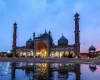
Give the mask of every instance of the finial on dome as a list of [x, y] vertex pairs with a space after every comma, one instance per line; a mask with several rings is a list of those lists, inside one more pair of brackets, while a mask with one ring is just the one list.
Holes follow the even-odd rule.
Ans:
[[35, 32], [32, 33], [35, 34]]
[[46, 27], [45, 29], [45, 34], [46, 32]]
[[63, 32], [62, 35], [63, 37]]
[[30, 38], [31, 40], [31, 35]]
[[45, 33], [48, 33], [46, 31], [46, 27], [45, 29]]
[[17, 24], [15, 20], [15, 23], [12, 25], [16, 26]]
[[79, 15], [76, 10], [76, 15], [75, 13], [74, 17], [79, 17]]

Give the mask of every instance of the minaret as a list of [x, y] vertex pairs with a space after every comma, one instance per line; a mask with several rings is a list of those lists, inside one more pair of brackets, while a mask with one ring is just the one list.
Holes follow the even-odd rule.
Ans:
[[36, 48], [35, 37], [35, 33], [34, 31], [33, 35], [34, 47], [34, 51], [33, 49], [34, 53], [34, 59], [36, 55]]
[[78, 57], [80, 53], [80, 42], [79, 31], [80, 33], [79, 26], [79, 14], [77, 13], [73, 16], [75, 17], [74, 21], [75, 19], [75, 32], [74, 30], [75, 36], [75, 55]]
[[33, 42], [35, 38], [35, 31], [33, 34]]
[[16, 22], [12, 25], [14, 25], [13, 28], [13, 42], [12, 49], [13, 57], [15, 57], [16, 51], [16, 44], [17, 32], [17, 26]]

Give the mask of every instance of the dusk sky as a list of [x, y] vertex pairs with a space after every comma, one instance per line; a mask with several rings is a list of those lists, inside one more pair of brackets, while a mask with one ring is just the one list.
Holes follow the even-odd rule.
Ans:
[[0, 51], [7, 51], [12, 49], [12, 42], [13, 28], [13, 24], [16, 20], [17, 26], [17, 46], [24, 46], [26, 42], [29, 38], [33, 36], [33, 32], [35, 32], [37, 37], [40, 33], [44, 33], [46, 27], [47, 33], [50, 29], [55, 44], [59, 43], [58, 42], [58, 40], [62, 35], [63, 34], [69, 40], [69, 44], [74, 44], [74, 30], [75, 26], [74, 21], [74, 15], [77, 11], [79, 13], [80, 21], [80, 36], [81, 48], [81, 52], [87, 52], [89, 47], [92, 45], [93, 45], [98, 49], [96, 50], [100, 50], [100, 35], [99, 37], [100, 31], [100, 0], [0, 0], [0, 39]]

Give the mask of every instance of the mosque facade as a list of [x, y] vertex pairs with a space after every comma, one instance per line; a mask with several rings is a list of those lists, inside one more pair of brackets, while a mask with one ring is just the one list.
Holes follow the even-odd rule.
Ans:
[[30, 56], [35, 58], [38, 57], [46, 58], [50, 57], [54, 58], [54, 57], [58, 58], [67, 57], [71, 57], [69, 58], [76, 56], [78, 56], [80, 53], [80, 37], [79, 32], [80, 34], [79, 27], [79, 15], [77, 12], [74, 16], [75, 26], [75, 32], [74, 30], [75, 38], [75, 42], [73, 44], [69, 44], [68, 41], [68, 39], [64, 37], [63, 33], [61, 37], [58, 41], [58, 44], [56, 45], [54, 44], [52, 36], [50, 31], [47, 32], [46, 29], [44, 33], [37, 37], [36, 35], [35, 37], [35, 31], [33, 34], [33, 38], [30, 38], [30, 39], [26, 41], [26, 45], [24, 46], [18, 46], [16, 45], [17, 35], [17, 25], [16, 23], [12, 24], [14, 25], [13, 28], [13, 43], [12, 47], [13, 57], [18, 56]]

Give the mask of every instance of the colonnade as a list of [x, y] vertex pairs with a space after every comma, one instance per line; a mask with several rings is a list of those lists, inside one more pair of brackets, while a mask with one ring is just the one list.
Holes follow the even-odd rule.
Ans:
[[[66, 57], [67, 58], [70, 54], [73, 58], [75, 54], [74, 55], [74, 51], [52, 51], [50, 52], [48, 57], [55, 58], [62, 58]], [[16, 55], [20, 57], [24, 56], [25, 58], [25, 56], [30, 57], [31, 55], [31, 57], [35, 56], [33, 51], [22, 51], [24, 52], [19, 52], [15, 53], [18, 54]], [[47, 53], [46, 52], [46, 54], [47, 54]]]
[[50, 57], [54, 58], [54, 57], [58, 58], [69, 57], [67, 56], [72, 55], [73, 58], [75, 54], [74, 55], [74, 51], [51, 51], [50, 53]]
[[34, 55], [33, 51], [24, 51], [22, 52], [18, 52], [15, 54], [19, 57], [25, 56], [24, 57], [26, 56], [29, 57]]

